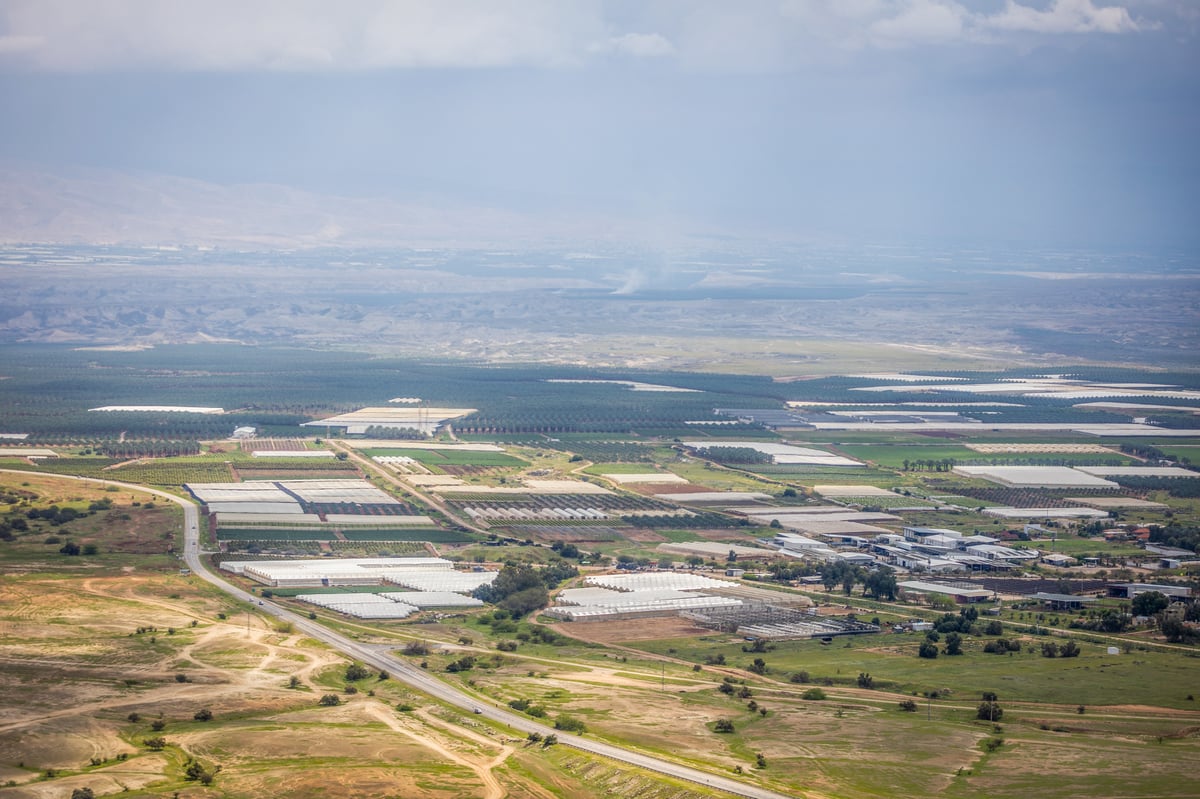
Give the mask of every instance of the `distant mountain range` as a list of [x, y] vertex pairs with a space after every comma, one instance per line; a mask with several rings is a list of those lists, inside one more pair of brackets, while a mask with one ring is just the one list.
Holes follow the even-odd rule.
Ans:
[[[393, 199], [331, 196], [270, 184], [222, 185], [172, 176], [93, 169], [45, 170], [26, 166], [0, 164], [0, 243], [50, 242], [68, 244], [152, 244], [240, 246], [265, 249], [346, 245], [354, 246], [487, 244], [541, 241], [557, 236], [594, 238], [598, 225], [554, 215], [529, 216], [490, 208], [443, 207], [436, 203], [404, 203]], [[601, 220], [603, 230], [613, 229], [609, 220]]]

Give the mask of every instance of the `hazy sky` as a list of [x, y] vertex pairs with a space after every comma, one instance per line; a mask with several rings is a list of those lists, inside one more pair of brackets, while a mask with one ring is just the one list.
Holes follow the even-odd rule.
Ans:
[[52, 167], [83, 166], [179, 175], [221, 183], [271, 182], [337, 194], [665, 220], [697, 230], [764, 231], [879, 241], [942, 241], [1062, 246], [1196, 249], [1200, 232], [1200, 0], [1188, 0], [518, 0], [0, 0], [0, 159]]

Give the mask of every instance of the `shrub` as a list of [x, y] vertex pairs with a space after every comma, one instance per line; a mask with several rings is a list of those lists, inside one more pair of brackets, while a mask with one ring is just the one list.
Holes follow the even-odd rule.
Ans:
[[918, 709], [917, 703], [911, 699], [904, 699], [899, 702], [899, 709], [905, 712], [916, 712]]
[[921, 644], [918, 651], [918, 655], [920, 658], [931, 659], [936, 659], [938, 652], [936, 644], [928, 640]]
[[801, 670], [802, 671], [794, 672], [790, 677], [790, 682], [798, 684], [805, 684], [810, 682], [810, 676], [807, 671]]
[[555, 728], [560, 730], [582, 734], [586, 732], [586, 724], [581, 720], [571, 716], [563, 714], [556, 719], [554, 724]]
[[321, 706], [336, 706], [341, 704], [341, 698], [335, 694], [325, 694], [320, 699], [318, 703]]
[[209, 708], [203, 708], [194, 713], [194, 720], [205, 722], [212, 720], [213, 714]]
[[425, 641], [419, 641], [415, 640], [407, 643], [401, 651], [404, 655], [423, 656], [427, 656], [430, 651], [428, 645]]
[[977, 708], [977, 719], [994, 722], [999, 721], [1003, 715], [1003, 709], [994, 701], [984, 701], [979, 704]]
[[728, 719], [718, 719], [714, 725], [714, 731], [722, 734], [735, 732], [735, 727], [732, 721]]
[[809, 700], [818, 701], [827, 699], [827, 694], [820, 688], [810, 688], [802, 694], [802, 699]]
[[345, 675], [346, 682], [352, 682], [364, 679], [370, 676], [371, 672], [362, 664], [356, 662], [347, 667]]

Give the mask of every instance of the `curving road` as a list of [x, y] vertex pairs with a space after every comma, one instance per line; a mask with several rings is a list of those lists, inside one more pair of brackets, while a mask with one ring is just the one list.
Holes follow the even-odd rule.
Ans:
[[184, 560], [193, 573], [237, 599], [259, 606], [259, 610], [290, 623], [306, 634], [331, 646], [357, 660], [389, 673], [393, 678], [442, 701], [524, 733], [537, 732], [544, 736], [554, 734], [561, 744], [623, 763], [748, 799], [794, 799], [794, 797], [768, 790], [608, 743], [558, 731], [531, 719], [485, 703], [390, 654], [352, 640], [291, 611], [260, 599], [223, 579], [209, 570], [202, 561], [199, 546], [199, 512], [195, 503], [170, 493], [138, 485], [100, 479], [66, 476], [80, 481], [119, 486], [152, 494], [180, 505], [184, 512]]

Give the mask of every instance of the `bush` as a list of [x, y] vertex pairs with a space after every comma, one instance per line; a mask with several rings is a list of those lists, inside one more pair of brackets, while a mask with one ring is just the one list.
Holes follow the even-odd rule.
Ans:
[[911, 699], [904, 699], [899, 702], [899, 709], [905, 712], [916, 712], [918, 709], [917, 703]]
[[987, 701], [985, 700], [978, 705], [977, 710], [977, 719], [994, 722], [999, 721], [1003, 715], [1003, 709], [994, 701]]
[[858, 687], [866, 689], [872, 689], [874, 686], [874, 681], [870, 674], [865, 672], [858, 675], [857, 682]]
[[918, 651], [918, 655], [920, 658], [931, 659], [936, 659], [938, 655], [938, 648], [934, 642], [927, 640], [921, 644]]
[[428, 645], [424, 640], [420, 641], [414, 640], [406, 644], [401, 651], [404, 655], [423, 656], [427, 656], [430, 651]]
[[735, 732], [735, 727], [732, 721], [728, 719], [718, 719], [714, 725], [714, 731], [723, 734]]
[[827, 694], [820, 688], [812, 688], [805, 691], [802, 695], [802, 699], [809, 700], [818, 701], [827, 699]]
[[212, 720], [213, 714], [209, 708], [203, 708], [194, 713], [194, 720], [205, 722]]
[[320, 699], [318, 703], [321, 706], [336, 706], [341, 704], [341, 698], [335, 694], [325, 694]]
[[806, 684], [810, 682], [810, 676], [807, 671], [801, 670], [802, 671], [794, 672], [790, 677], [790, 682], [798, 684]]
[[556, 719], [554, 725], [556, 729], [581, 734], [586, 732], [586, 724], [581, 720], [571, 716], [563, 714]]
[[371, 675], [371, 671], [362, 664], [356, 662], [347, 667], [345, 675], [345, 681], [352, 682], [365, 679]]

